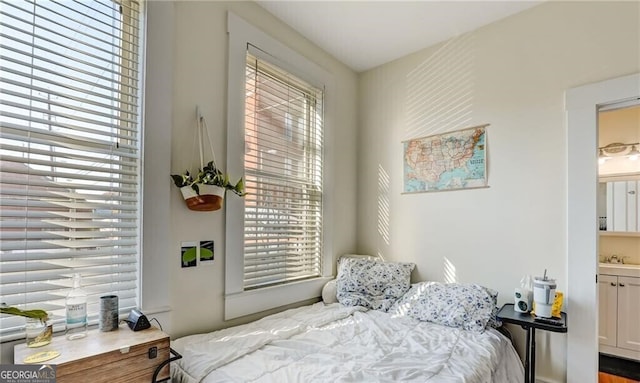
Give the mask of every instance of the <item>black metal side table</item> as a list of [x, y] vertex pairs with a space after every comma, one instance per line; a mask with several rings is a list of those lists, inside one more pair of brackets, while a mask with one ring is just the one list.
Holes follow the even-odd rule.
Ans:
[[568, 331], [567, 324], [567, 314], [562, 311], [559, 325], [554, 325], [536, 321], [534, 316], [529, 313], [522, 313], [514, 311], [514, 303], [506, 303], [500, 310], [497, 315], [498, 319], [505, 323], [510, 323], [519, 325], [526, 330], [526, 348], [525, 363], [524, 367], [525, 371], [525, 383], [535, 383], [535, 353], [536, 349], [535, 340], [535, 330], [538, 329], [547, 331], [565, 333]]

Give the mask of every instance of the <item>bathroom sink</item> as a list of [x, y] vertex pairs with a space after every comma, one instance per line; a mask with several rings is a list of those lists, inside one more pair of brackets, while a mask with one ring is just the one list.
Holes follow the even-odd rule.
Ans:
[[599, 263], [599, 274], [607, 274], [625, 276], [636, 277], [640, 277], [640, 265], [634, 264]]

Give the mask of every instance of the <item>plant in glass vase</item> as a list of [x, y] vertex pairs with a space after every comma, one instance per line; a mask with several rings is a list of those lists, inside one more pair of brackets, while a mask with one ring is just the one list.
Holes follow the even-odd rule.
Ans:
[[53, 325], [48, 323], [49, 317], [47, 312], [40, 309], [24, 310], [14, 307], [10, 307], [3, 303], [0, 307], [0, 313], [10, 315], [26, 317], [26, 322], [25, 326], [26, 332], [27, 346], [32, 348], [46, 345], [51, 342], [53, 335]]

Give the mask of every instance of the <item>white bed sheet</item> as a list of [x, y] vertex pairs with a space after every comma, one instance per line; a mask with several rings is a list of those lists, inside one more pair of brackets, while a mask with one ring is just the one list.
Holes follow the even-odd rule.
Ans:
[[328, 305], [319, 304], [286, 311], [245, 325], [209, 333], [183, 337], [172, 342], [172, 347], [184, 357], [171, 365], [172, 383], [257, 382], [413, 382], [522, 383], [524, 374], [522, 363], [508, 339], [494, 329], [489, 329], [481, 334], [415, 320], [408, 317], [395, 317], [383, 312], [336, 304]]

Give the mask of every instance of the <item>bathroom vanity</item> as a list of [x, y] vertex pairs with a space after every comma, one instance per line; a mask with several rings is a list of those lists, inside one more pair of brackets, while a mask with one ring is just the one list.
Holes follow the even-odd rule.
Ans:
[[600, 263], [599, 268], [598, 286], [599, 294], [599, 352], [614, 355], [632, 359], [640, 360], [640, 265]]

